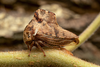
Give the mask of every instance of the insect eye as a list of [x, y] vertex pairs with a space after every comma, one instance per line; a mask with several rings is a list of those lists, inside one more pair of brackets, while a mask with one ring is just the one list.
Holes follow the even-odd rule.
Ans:
[[26, 33], [29, 39], [30, 35], [29, 32], [26, 32]]
[[31, 35], [28, 35], [28, 39], [30, 36]]

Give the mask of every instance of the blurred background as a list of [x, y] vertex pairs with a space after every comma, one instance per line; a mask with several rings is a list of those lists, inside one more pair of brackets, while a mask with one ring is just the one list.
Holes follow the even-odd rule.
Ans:
[[[69, 30], [78, 35], [80, 35], [88, 26], [95, 18], [98, 14], [100, 10], [100, 0], [57, 0], [59, 1], [55, 0], [0, 0], [0, 51], [14, 51], [23, 50], [27, 50], [27, 48], [23, 41], [23, 31], [25, 27], [29, 22], [32, 18], [34, 14], [34, 11], [40, 8], [43, 9], [45, 9], [54, 12], [56, 15], [58, 24], [65, 29]], [[87, 61], [100, 65], [100, 27], [87, 41], [76, 50], [73, 53], [75, 56]]]

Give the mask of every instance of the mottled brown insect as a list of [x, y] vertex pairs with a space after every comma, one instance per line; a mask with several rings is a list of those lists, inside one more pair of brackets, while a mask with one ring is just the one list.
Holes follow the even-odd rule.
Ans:
[[23, 34], [23, 38], [25, 43], [28, 47], [28, 48], [30, 51], [31, 52], [32, 47], [35, 46], [41, 50], [44, 54], [44, 56], [46, 56], [45, 53], [42, 48], [43, 46], [48, 47], [55, 47], [62, 48], [64, 45], [74, 41], [75, 42], [78, 44], [79, 42], [78, 36], [74, 34], [73, 33], [66, 30], [65, 30], [58, 25], [55, 14], [51, 12], [41, 9], [39, 9], [34, 13], [34, 17], [33, 18], [26, 27]]

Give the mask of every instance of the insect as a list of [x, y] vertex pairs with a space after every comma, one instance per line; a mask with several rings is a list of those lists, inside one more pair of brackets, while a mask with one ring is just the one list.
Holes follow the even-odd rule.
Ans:
[[[78, 36], [73, 33], [69, 31], [65, 30], [58, 25], [55, 14], [52, 12], [41, 9], [39, 9], [35, 11], [34, 16], [33, 18], [25, 28], [23, 34], [23, 39], [25, 43], [30, 51], [31, 52], [33, 46], [35, 46], [41, 50], [43, 53], [45, 57], [46, 55], [43, 49], [41, 48], [44, 47], [49, 47], [62, 48], [64, 45], [74, 41], [75, 42], [78, 44], [79, 42]], [[30, 57], [30, 52], [29, 55]]]

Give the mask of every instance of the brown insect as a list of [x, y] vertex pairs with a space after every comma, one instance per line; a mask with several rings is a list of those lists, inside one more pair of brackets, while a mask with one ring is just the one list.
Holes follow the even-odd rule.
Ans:
[[[23, 34], [23, 38], [25, 43], [30, 51], [31, 52], [32, 47], [35, 46], [41, 50], [44, 54], [44, 56], [46, 56], [45, 53], [42, 48], [43, 46], [47, 47], [51, 47], [62, 48], [64, 45], [74, 41], [75, 42], [78, 44], [79, 42], [78, 36], [74, 34], [73, 33], [66, 30], [65, 30], [58, 25], [55, 14], [51, 12], [41, 9], [39, 9], [34, 13], [34, 17], [33, 18], [26, 27]], [[30, 56], [30, 53], [29, 54]]]

